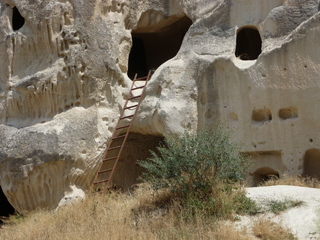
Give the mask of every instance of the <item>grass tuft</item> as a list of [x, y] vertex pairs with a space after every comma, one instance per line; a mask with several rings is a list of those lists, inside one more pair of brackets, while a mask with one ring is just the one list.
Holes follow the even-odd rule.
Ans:
[[320, 182], [317, 178], [305, 177], [304, 177], [300, 175], [285, 175], [280, 178], [276, 177], [275, 177], [261, 183], [260, 186], [264, 186], [283, 185], [288, 185], [304, 187], [316, 188], [320, 188]]
[[269, 220], [261, 220], [261, 219], [256, 222], [255, 223], [252, 230], [255, 237], [265, 240], [297, 240], [297, 239], [288, 229], [284, 228], [278, 224], [273, 222]]
[[287, 199], [283, 201], [276, 200], [272, 200], [267, 203], [267, 207], [268, 206], [270, 211], [273, 213], [277, 214], [281, 212], [291, 208], [303, 206], [304, 202], [299, 200], [293, 200]]

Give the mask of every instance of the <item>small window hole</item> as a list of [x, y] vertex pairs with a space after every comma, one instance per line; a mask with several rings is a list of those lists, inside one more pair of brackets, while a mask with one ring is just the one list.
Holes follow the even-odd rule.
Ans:
[[288, 108], [284, 108], [279, 110], [279, 117], [284, 120], [289, 119], [299, 118], [298, 117], [298, 108], [294, 107], [290, 107]]
[[16, 31], [23, 27], [23, 26], [25, 22], [25, 21], [24, 17], [20, 14], [19, 10], [15, 7], [13, 8], [12, 21], [12, 27], [14, 31]]
[[255, 122], [261, 122], [259, 123], [267, 122], [272, 120], [272, 115], [270, 109], [264, 108], [262, 109], [254, 109], [252, 112], [252, 120]]
[[254, 27], [245, 27], [238, 31], [236, 41], [236, 48], [235, 55], [242, 60], [256, 60], [261, 53], [261, 50], [262, 42], [259, 31]]

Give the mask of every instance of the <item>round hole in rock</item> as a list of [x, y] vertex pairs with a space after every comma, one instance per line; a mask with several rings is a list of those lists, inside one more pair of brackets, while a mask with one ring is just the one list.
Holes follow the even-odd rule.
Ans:
[[[182, 17], [172, 16], [156, 24], [152, 24], [146, 27], [137, 27], [132, 33], [132, 48], [129, 56], [128, 71], [128, 76], [132, 79], [136, 73], [141, 77], [146, 76], [149, 70], [155, 70], [162, 64], [176, 55], [180, 48], [185, 35], [192, 23], [191, 19], [186, 16]], [[150, 17], [152, 13], [143, 14], [139, 22], [145, 22]]]
[[9, 217], [9, 216], [14, 214], [15, 213], [15, 209], [13, 207], [9, 202], [4, 193], [0, 185], [0, 225], [4, 223], [1, 220], [2, 217]]
[[251, 26], [249, 27], [244, 27], [239, 30], [237, 34], [236, 43], [236, 48], [235, 55], [242, 60], [256, 60], [261, 53], [261, 50], [262, 42], [259, 31], [255, 27]]
[[23, 26], [25, 22], [25, 20], [17, 8], [18, 7], [14, 7], [13, 9], [12, 20], [12, 27], [14, 31], [16, 31], [23, 27]]
[[291, 107], [287, 108], [283, 108], [279, 110], [279, 117], [284, 120], [289, 119], [297, 118], [298, 116], [298, 109], [295, 107]]
[[252, 114], [252, 120], [256, 122], [260, 122], [271, 121], [272, 119], [272, 115], [270, 109], [264, 108], [262, 109], [253, 109]]
[[303, 169], [303, 176], [308, 176], [314, 178], [318, 178], [320, 181], [320, 149], [311, 149], [307, 150], [304, 156]]
[[258, 169], [252, 174], [253, 178], [253, 186], [257, 186], [262, 183], [271, 179], [278, 178], [279, 178], [279, 172], [278, 172], [271, 168], [267, 167], [263, 167]]

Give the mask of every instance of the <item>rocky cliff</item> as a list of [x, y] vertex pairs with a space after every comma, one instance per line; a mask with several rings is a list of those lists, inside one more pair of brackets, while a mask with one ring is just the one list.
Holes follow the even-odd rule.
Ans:
[[19, 211], [32, 210], [38, 208], [53, 208], [69, 196], [80, 195], [90, 186], [107, 142], [112, 133], [125, 98], [133, 74], [145, 75], [150, 68], [155, 70], [133, 127], [128, 146], [120, 163], [115, 182], [126, 187], [133, 183], [139, 172], [134, 160], [146, 158], [149, 148], [154, 148], [165, 134], [211, 128], [221, 122], [235, 131], [235, 139], [244, 143], [243, 151], [250, 154], [255, 162], [250, 174], [256, 182], [270, 174], [300, 174], [320, 176], [319, 120], [320, 86], [319, 72], [320, 58], [320, 20], [318, 0], [162, 0], [97, 0], [87, 1], [65, 0], [0, 0], [0, 185], [9, 202]]

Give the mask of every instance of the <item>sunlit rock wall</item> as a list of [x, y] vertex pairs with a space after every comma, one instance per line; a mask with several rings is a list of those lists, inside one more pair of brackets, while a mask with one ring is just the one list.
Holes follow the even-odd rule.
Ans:
[[[154, 80], [149, 85], [147, 96], [142, 105], [142, 111], [136, 125], [138, 130], [153, 133], [180, 132], [186, 129], [190, 130], [206, 128], [214, 128], [215, 124], [221, 123], [234, 131], [235, 139], [243, 143], [243, 151], [251, 155], [254, 163], [250, 173], [255, 184], [271, 175], [298, 174], [320, 177], [319, 124], [319, 66], [319, 5], [319, 1], [223, 1], [212, 10], [203, 15], [194, 22], [185, 36], [181, 49], [176, 57], [162, 65], [155, 73]], [[249, 31], [240, 32], [248, 29], [258, 33], [258, 38]], [[256, 52], [253, 48], [258, 47], [260, 42], [260, 52], [255, 56]], [[247, 53], [252, 56], [242, 56], [240, 52]]]
[[[155, 70], [133, 127], [141, 143], [144, 134], [158, 136], [179, 132], [210, 128], [221, 122], [235, 131], [235, 139], [244, 143], [243, 151], [252, 155], [254, 165], [251, 171], [256, 181], [269, 174], [299, 173], [318, 174], [312, 170], [319, 166], [320, 152], [318, 145], [320, 125], [316, 122], [320, 114], [318, 110], [319, 100], [319, 27], [318, 0], [234, 0], [178, 1], [100, 0], [90, 1], [62, 0], [58, 1], [22, 0], [0, 0], [0, 185], [11, 204], [19, 211], [32, 210], [38, 208], [54, 208], [66, 197], [79, 190], [84, 191], [90, 186], [107, 142], [113, 131], [130, 84], [129, 74], [151, 68]], [[144, 63], [129, 52], [135, 47], [133, 39], [141, 39], [144, 44]], [[134, 147], [128, 148], [125, 154], [130, 160], [131, 171], [135, 171], [135, 164], [131, 163], [140, 157], [137, 151], [145, 152], [140, 145], [138, 150]], [[119, 184], [126, 175], [124, 170], [115, 176]], [[125, 169], [125, 159], [120, 169]], [[132, 179], [124, 185], [130, 186]], [[146, 149], [153, 144], [146, 144]]]

